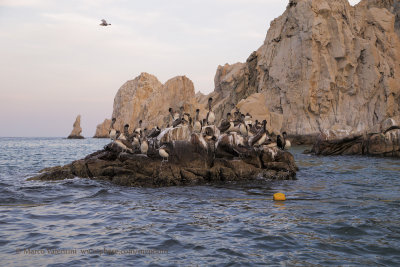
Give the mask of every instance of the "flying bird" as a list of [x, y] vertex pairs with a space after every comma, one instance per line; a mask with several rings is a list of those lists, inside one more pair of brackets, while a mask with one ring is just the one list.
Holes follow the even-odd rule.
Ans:
[[101, 22], [103, 22], [98, 25], [103, 26], [108, 26], [112, 24], [106, 23], [108, 22], [104, 19], [102, 19]]

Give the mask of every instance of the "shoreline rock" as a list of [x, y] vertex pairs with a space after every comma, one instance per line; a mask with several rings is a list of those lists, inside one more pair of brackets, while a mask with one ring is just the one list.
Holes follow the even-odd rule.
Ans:
[[103, 149], [91, 154], [84, 158], [63, 166], [59, 166], [43, 169], [38, 175], [27, 180], [34, 180], [47, 181], [67, 179], [78, 177], [109, 181], [118, 185], [152, 187], [198, 185], [220, 183], [235, 181], [245, 181], [261, 179], [274, 179], [285, 180], [296, 179], [297, 167], [292, 154], [286, 151], [282, 151], [277, 148], [254, 149], [238, 157], [227, 158], [223, 157], [218, 157], [218, 153], [209, 153], [210, 151], [202, 150], [187, 141], [174, 141], [168, 144], [174, 149], [167, 162], [162, 162], [157, 150], [149, 150], [148, 155], [126, 153], [114, 142], [108, 145]]
[[334, 155], [367, 155], [374, 156], [393, 157], [400, 158], [400, 128], [394, 119], [390, 118], [382, 122], [381, 125], [377, 125], [374, 129], [378, 129], [380, 131], [369, 131], [368, 133], [360, 134], [354, 134], [339, 138], [334, 137], [331, 139], [325, 134], [321, 134], [310, 151], [306, 150], [304, 153], [311, 153], [311, 154], [327, 156]]

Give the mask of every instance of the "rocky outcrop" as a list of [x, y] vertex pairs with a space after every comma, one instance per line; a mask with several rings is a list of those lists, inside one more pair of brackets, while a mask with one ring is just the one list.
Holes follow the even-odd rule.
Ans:
[[245, 181], [259, 179], [295, 179], [297, 168], [293, 157], [289, 152], [280, 150], [276, 148], [268, 148], [252, 150], [248, 153], [242, 154], [240, 158], [224, 158], [207, 150], [203, 150], [187, 141], [175, 141], [167, 144], [171, 150], [168, 162], [163, 162], [157, 150], [150, 149], [147, 155], [124, 153], [115, 142], [108, 145], [102, 150], [94, 153], [80, 160], [75, 161], [67, 165], [44, 169], [39, 175], [28, 179], [45, 181], [67, 179], [77, 177], [104, 180], [120, 185], [129, 186], [140, 186], [153, 187], [187, 185], [195, 185], [221, 183], [235, 181]]
[[73, 129], [68, 137], [68, 139], [83, 139], [85, 138], [81, 135], [82, 129], [80, 125], [80, 123], [81, 115], [78, 115], [73, 125]]
[[[353, 7], [345, 0], [330, 1], [326, 0], [291, 0], [282, 16], [272, 21], [263, 45], [248, 58], [247, 62], [230, 65], [219, 66], [215, 78], [215, 91], [209, 95], [215, 99], [215, 109], [218, 120], [242, 101], [248, 102], [247, 108], [255, 102], [257, 116], [265, 118], [273, 124], [276, 131], [285, 131], [292, 136], [309, 136], [311, 140], [322, 132], [331, 130], [336, 131], [340, 130], [349, 134], [361, 134], [388, 118], [400, 115], [400, 67], [398, 63], [400, 59], [399, 24], [399, 2], [391, 0], [364, 0]], [[197, 96], [199, 102], [205, 104], [207, 97]], [[261, 99], [255, 99], [255, 92]]]
[[111, 120], [109, 119], [105, 119], [103, 122], [103, 123], [97, 125], [95, 135], [94, 134], [93, 138], [109, 138], [109, 132], [111, 124]]
[[394, 119], [390, 118], [381, 123], [380, 127], [374, 127], [380, 131], [378, 132], [372, 131], [361, 135], [357, 134], [349, 135], [340, 133], [328, 135], [324, 134], [320, 135], [317, 142], [312, 147], [311, 151], [304, 151], [307, 153], [312, 153], [318, 155], [322, 155], [326, 156], [331, 155], [366, 155], [375, 156], [396, 157], [400, 157], [400, 126]]
[[114, 104], [112, 117], [116, 118], [115, 129], [122, 131], [124, 125], [129, 124], [131, 129], [137, 127], [139, 119], [143, 121], [143, 127], [151, 128], [155, 126], [162, 128], [168, 124], [169, 120], [169, 114], [168, 110], [171, 106], [175, 110], [179, 110], [180, 106], [184, 106], [185, 111], [193, 115], [198, 105], [195, 99], [194, 87], [192, 81], [185, 76], [178, 76], [168, 80], [165, 84], [161, 84], [156, 77], [147, 73], [142, 73], [133, 80], [127, 81], [118, 91], [114, 99]]

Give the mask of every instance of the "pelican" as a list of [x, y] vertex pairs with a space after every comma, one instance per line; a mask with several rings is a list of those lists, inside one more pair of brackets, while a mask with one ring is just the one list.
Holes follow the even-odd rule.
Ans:
[[277, 145], [279, 149], [280, 147], [281, 151], [282, 149], [283, 151], [285, 146], [283, 141], [280, 135], [278, 135], [277, 138]]
[[291, 147], [291, 143], [287, 138], [287, 133], [285, 132], [282, 133], [284, 144], [284, 149], [289, 149]]
[[104, 19], [102, 19], [101, 22], [103, 22], [98, 25], [103, 26], [108, 26], [112, 24], [106, 23], [108, 22]]
[[153, 128], [148, 135], [149, 138], [153, 138], [158, 136], [161, 132], [160, 128], [157, 126]]

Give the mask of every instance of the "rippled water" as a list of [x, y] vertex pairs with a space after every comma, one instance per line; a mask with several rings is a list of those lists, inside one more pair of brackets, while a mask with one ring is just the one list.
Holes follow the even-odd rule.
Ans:
[[[100, 139], [70, 140], [58, 138], [0, 138], [0, 265], [5, 266], [65, 265], [72, 266], [94, 265], [133, 266], [190, 266], [219, 265], [223, 266], [288, 265], [383, 265], [400, 266], [400, 160], [362, 157], [318, 157], [300, 154], [304, 147], [291, 150], [300, 168], [296, 181], [255, 182], [251, 184], [230, 184], [223, 186], [174, 187], [154, 189], [121, 187], [109, 183], [79, 178], [53, 182], [26, 182], [26, 178], [35, 174], [42, 168], [69, 163], [103, 147], [109, 141]], [[284, 192], [289, 200], [279, 203], [271, 201], [274, 192]]]

